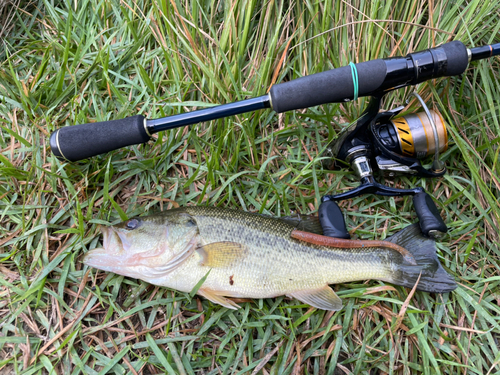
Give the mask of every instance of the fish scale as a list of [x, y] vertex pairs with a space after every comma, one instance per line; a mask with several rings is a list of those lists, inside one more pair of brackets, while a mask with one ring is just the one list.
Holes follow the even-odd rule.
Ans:
[[[393, 248], [397, 243], [381, 242], [382, 246], [374, 247], [367, 242], [354, 242], [351, 248], [318, 245], [291, 237], [297, 226], [285, 220], [246, 212], [212, 207], [186, 207], [163, 212], [155, 215], [135, 218], [108, 229], [108, 248], [95, 249], [86, 255], [85, 263], [104, 270], [139, 278], [157, 285], [168, 287], [189, 293], [204, 276], [208, 275], [197, 293], [215, 302], [230, 308], [239, 307], [226, 297], [265, 298], [288, 295], [319, 308], [337, 310], [343, 305], [328, 284], [332, 284], [369, 279], [383, 280], [408, 286], [415, 281], [425, 267], [435, 273], [439, 269], [433, 241], [424, 238], [414, 230], [408, 230], [397, 240], [412, 244], [411, 237], [424, 247], [418, 251], [428, 251], [431, 245], [433, 254], [427, 255], [421, 265], [409, 264], [406, 258]], [[452, 288], [453, 281], [448, 282], [447, 289]]]

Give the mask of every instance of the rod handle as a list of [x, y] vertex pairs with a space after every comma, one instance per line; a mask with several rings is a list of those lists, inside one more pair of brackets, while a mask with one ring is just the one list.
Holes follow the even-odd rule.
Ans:
[[419, 221], [421, 229], [423, 234], [430, 237], [438, 237], [447, 232], [448, 228], [441, 217], [437, 208], [431, 196], [425, 192], [421, 192], [414, 195], [413, 202]]
[[302, 77], [272, 86], [270, 92], [272, 108], [279, 113], [291, 110], [305, 108], [327, 103], [337, 103], [351, 100], [355, 98], [355, 78], [357, 74], [357, 97], [380, 94], [388, 90], [422, 82], [430, 79], [461, 74], [465, 71], [468, 65], [468, 56], [467, 49], [461, 41], [453, 41], [437, 47], [408, 54], [406, 57], [398, 57], [383, 59], [378, 59], [338, 68]]
[[50, 139], [51, 150], [59, 159], [67, 161], [77, 161], [101, 154], [131, 145], [145, 143], [150, 139], [145, 127], [146, 121], [145, 117], [141, 115], [115, 120], [62, 127], [51, 134]]
[[381, 87], [386, 77], [386, 65], [383, 59], [379, 59], [355, 64], [356, 72], [350, 66], [346, 66], [298, 78], [291, 81], [273, 85], [270, 90], [271, 104], [274, 111], [280, 113], [296, 109], [306, 108], [326, 103], [333, 103], [347, 101], [354, 98], [354, 94], [353, 73], [357, 72], [358, 80], [359, 97], [364, 96], [375, 91]]

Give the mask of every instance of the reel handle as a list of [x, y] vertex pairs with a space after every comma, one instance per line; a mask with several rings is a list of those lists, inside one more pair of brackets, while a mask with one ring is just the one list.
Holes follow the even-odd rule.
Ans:
[[326, 199], [322, 199], [318, 212], [320, 223], [322, 227], [324, 236], [346, 239], [351, 239], [350, 235], [346, 228], [344, 217], [340, 209], [335, 201]]
[[422, 190], [422, 191], [414, 195], [413, 200], [414, 207], [418, 217], [421, 230], [424, 235], [429, 237], [438, 238], [442, 236], [448, 229], [441, 216], [434, 202], [429, 194]]
[[448, 229], [441, 216], [431, 196], [425, 192], [424, 188], [404, 189], [397, 189], [388, 187], [380, 184], [374, 181], [374, 182], [360, 185], [359, 189], [354, 189], [346, 193], [335, 195], [330, 195], [324, 196], [318, 212], [324, 235], [339, 238], [351, 238], [346, 228], [343, 215], [335, 201], [352, 198], [366, 193], [370, 193], [388, 196], [398, 196], [413, 195], [413, 203], [419, 222], [420, 227], [423, 234], [428, 237], [437, 238], [441, 237]]
[[[416, 212], [419, 219], [419, 224], [422, 232], [425, 236], [437, 239], [441, 237], [448, 230], [437, 209], [431, 197], [422, 188], [416, 188], [421, 191], [414, 195], [413, 201]], [[318, 213], [324, 236], [345, 239], [351, 239], [350, 235], [346, 228], [343, 214], [335, 201], [331, 200], [331, 196], [326, 196], [322, 198]]]
[[122, 147], [137, 144], [145, 143], [149, 141], [150, 137], [146, 130], [146, 120], [144, 116], [140, 115], [136, 116], [115, 120], [63, 127], [52, 133], [50, 137], [50, 145], [53, 153], [58, 159], [68, 161], [77, 161], [118, 149]]

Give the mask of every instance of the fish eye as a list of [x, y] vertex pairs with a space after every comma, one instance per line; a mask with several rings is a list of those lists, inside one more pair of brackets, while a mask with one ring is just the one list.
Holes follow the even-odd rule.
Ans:
[[130, 219], [126, 224], [126, 228], [131, 230], [136, 229], [139, 225], [139, 221], [136, 219]]

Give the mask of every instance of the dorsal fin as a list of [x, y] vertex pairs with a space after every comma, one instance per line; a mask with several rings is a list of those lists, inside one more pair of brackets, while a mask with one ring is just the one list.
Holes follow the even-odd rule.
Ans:
[[322, 227], [318, 217], [310, 215], [295, 215], [291, 216], [288, 216], [277, 218], [282, 221], [288, 224], [294, 226], [298, 230], [322, 235], [323, 233]]
[[320, 222], [319, 217], [311, 215], [303, 215], [299, 214], [287, 216], [280, 217], [276, 217], [265, 214], [256, 214], [255, 215], [282, 221], [283, 222], [294, 227], [295, 229], [299, 230], [313, 233], [323, 235], [323, 231], [322, 226]]

